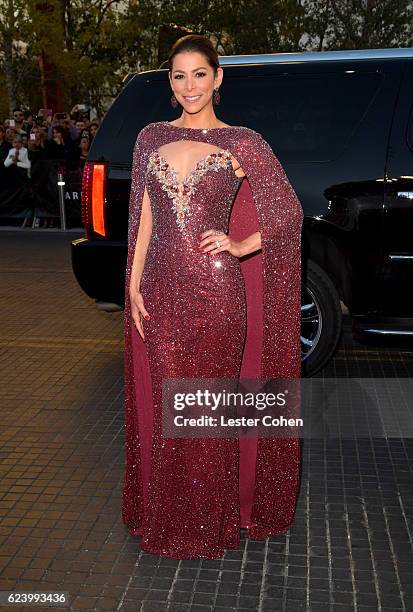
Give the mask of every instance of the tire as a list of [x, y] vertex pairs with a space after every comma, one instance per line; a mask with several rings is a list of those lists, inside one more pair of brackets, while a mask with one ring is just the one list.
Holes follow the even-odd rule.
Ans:
[[308, 260], [306, 268], [306, 275], [303, 274], [301, 316], [302, 377], [311, 377], [319, 371], [330, 361], [336, 350], [342, 334], [342, 314], [340, 300], [336, 289], [327, 274], [315, 262]]

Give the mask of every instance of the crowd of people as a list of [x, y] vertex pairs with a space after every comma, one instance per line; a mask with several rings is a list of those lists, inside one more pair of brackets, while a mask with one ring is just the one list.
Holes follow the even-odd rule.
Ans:
[[[49, 177], [44, 176], [46, 167], [50, 175], [57, 163], [77, 164], [81, 167], [86, 159], [92, 142], [99, 127], [100, 122], [96, 119], [91, 121], [83, 105], [75, 105], [69, 113], [65, 112], [52, 114], [48, 109], [41, 109], [36, 116], [30, 110], [23, 111], [20, 107], [13, 110], [13, 118], [0, 121], [0, 216], [11, 215], [11, 209], [16, 216], [16, 204], [20, 201], [24, 220], [23, 225], [33, 217], [33, 210], [23, 211], [29, 195], [33, 204], [36, 205], [36, 187], [39, 194], [45, 193], [44, 184]], [[54, 226], [57, 215], [57, 202], [40, 206], [39, 218], [43, 226]], [[17, 194], [11, 207], [14, 189]], [[21, 190], [22, 185], [27, 188], [24, 194]], [[39, 184], [39, 178], [43, 184]]]
[[41, 114], [35, 115], [30, 111], [22, 111], [19, 107], [13, 111], [13, 119], [6, 119], [0, 123], [0, 159], [4, 162], [9, 154], [9, 150], [16, 147], [14, 143], [18, 143], [18, 148], [27, 149], [29, 162], [42, 157], [47, 159], [72, 160], [86, 159], [90, 145], [99, 127], [99, 120], [90, 121], [87, 113], [78, 110], [79, 105], [75, 105], [70, 113], [59, 113], [43, 115]]

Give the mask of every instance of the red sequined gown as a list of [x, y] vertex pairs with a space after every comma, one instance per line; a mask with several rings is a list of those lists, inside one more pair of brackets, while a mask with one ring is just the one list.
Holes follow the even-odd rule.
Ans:
[[[261, 539], [287, 531], [292, 524], [298, 485], [300, 452], [298, 438], [220, 439], [168, 439], [162, 437], [162, 379], [167, 378], [235, 378], [239, 377], [292, 378], [300, 377], [300, 243], [303, 214], [299, 201], [272, 149], [258, 133], [243, 126], [207, 129], [180, 128], [165, 121], [150, 124], [140, 131], [134, 149], [129, 217], [128, 256], [125, 293], [125, 399], [126, 459], [122, 514], [131, 534], [140, 535], [142, 550], [174, 559], [223, 557], [225, 550], [238, 547], [241, 527], [247, 528], [248, 538]], [[140, 287], [150, 320], [144, 322], [145, 342], [141, 339], [131, 318], [129, 294], [130, 277], [145, 186], [150, 200], [153, 226]], [[261, 230], [262, 251], [242, 261], [225, 251], [212, 256], [198, 250], [200, 232], [218, 228], [237, 240]], [[181, 179], [179, 152], [182, 146], [192, 147], [196, 160], [190, 172]], [[247, 176], [237, 177], [230, 162], [235, 157]]]

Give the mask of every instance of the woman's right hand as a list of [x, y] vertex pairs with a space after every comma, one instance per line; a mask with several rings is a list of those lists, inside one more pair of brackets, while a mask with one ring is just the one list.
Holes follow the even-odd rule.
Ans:
[[141, 337], [144, 341], [144, 335], [142, 323], [142, 317], [149, 321], [150, 315], [146, 310], [141, 292], [131, 289], [130, 294], [131, 312], [132, 318]]

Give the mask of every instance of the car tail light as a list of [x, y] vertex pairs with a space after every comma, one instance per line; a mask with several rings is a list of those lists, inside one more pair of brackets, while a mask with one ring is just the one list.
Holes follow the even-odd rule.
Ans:
[[82, 222], [86, 232], [86, 236], [92, 233], [106, 236], [105, 216], [106, 176], [107, 162], [86, 162], [84, 166], [82, 181], [82, 195], [81, 199], [82, 205]]

